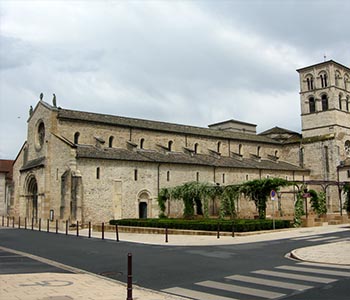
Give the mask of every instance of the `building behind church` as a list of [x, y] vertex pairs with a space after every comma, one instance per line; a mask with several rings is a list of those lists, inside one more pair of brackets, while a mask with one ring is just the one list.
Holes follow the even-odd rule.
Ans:
[[[283, 128], [275, 127], [260, 134], [256, 134], [256, 125], [235, 120], [230, 120], [210, 125], [206, 128], [101, 114], [64, 109], [40, 100], [28, 118], [27, 139], [14, 162], [13, 177], [14, 193], [8, 211], [11, 215], [37, 219], [56, 219], [86, 222], [90, 221], [99, 222], [111, 219], [157, 217], [159, 213], [157, 198], [160, 188], [176, 186], [186, 182], [194, 181], [225, 185], [236, 184], [253, 179], [278, 177], [293, 181], [314, 183], [316, 189], [325, 188], [328, 208], [330, 212], [339, 212], [342, 195], [336, 182], [350, 180], [349, 166], [350, 148], [350, 68], [333, 61], [328, 61], [297, 70], [300, 76], [300, 95], [302, 130], [301, 134]], [[286, 190], [280, 201], [280, 213], [293, 215], [295, 197], [292, 190]], [[236, 205], [240, 217], [254, 217], [256, 211], [253, 203], [242, 197]], [[182, 210], [181, 203], [170, 200], [166, 212], [170, 216], [180, 216]], [[210, 214], [217, 215], [218, 203], [210, 203]]]

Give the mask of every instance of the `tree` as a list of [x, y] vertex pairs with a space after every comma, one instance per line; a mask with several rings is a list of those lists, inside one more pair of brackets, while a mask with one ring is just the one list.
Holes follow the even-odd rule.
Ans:
[[240, 192], [244, 193], [246, 197], [248, 197], [255, 202], [256, 207], [259, 215], [259, 219], [266, 219], [266, 203], [270, 194], [271, 190], [279, 190], [280, 187], [291, 185], [291, 183], [286, 180], [278, 178], [267, 178], [265, 179], [259, 179], [248, 181], [244, 183], [240, 186]]

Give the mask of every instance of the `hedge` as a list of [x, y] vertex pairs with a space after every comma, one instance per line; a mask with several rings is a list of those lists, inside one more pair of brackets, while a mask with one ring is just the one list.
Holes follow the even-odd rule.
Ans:
[[[220, 224], [220, 231], [232, 232], [232, 224], [234, 227], [234, 231], [239, 232], [243, 232], [265, 230], [273, 230], [273, 220], [262, 220], [258, 219], [254, 220], [250, 219], [224, 220], [207, 219], [197, 220], [171, 219], [163, 218], [161, 219], [132, 219], [110, 220], [110, 225], [114, 225], [142, 227], [164, 228], [175, 229], [192, 230], [213, 231], [217, 231], [218, 224]], [[286, 220], [275, 220], [275, 229], [287, 228], [291, 227], [290, 221]]]

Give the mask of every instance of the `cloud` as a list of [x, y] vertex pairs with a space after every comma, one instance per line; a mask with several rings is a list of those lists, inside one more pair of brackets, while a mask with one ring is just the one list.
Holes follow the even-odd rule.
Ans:
[[[323, 54], [344, 64], [350, 64], [349, 41], [344, 37], [346, 28], [350, 27], [348, 17], [349, 6], [347, 2], [310, 1], [283, 1], [283, 5], [273, 0], [265, 1], [243, 1], [110, 1], [0, 1], [1, 20], [0, 45], [0, 67], [1, 128], [27, 115], [29, 106], [35, 105], [42, 91], [46, 102], [51, 102], [52, 93], [56, 94], [59, 107], [202, 126], [232, 118], [257, 124], [260, 131], [276, 125], [298, 131], [300, 127], [299, 96], [299, 79], [295, 69], [323, 61]], [[16, 142], [7, 142], [0, 150], [0, 157], [14, 157], [23, 141], [26, 131], [25, 124], [19, 123], [13, 129], [11, 134], [18, 137]], [[3, 142], [11, 138], [2, 128], [0, 136]]]

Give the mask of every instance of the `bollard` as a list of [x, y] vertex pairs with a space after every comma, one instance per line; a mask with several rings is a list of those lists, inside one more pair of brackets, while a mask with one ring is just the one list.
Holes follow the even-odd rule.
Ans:
[[119, 242], [119, 234], [118, 225], [117, 222], [115, 226], [116, 236], [116, 241]]
[[79, 237], [79, 221], [77, 221], [76, 224], [76, 236]]
[[49, 219], [47, 219], [47, 231], [49, 234]]
[[56, 218], [56, 234], [58, 234], [58, 220]]
[[18, 228], [19, 230], [21, 225], [20, 220], [20, 216], [18, 219]]
[[15, 226], [15, 218], [14, 216], [12, 222], [13, 220], [12, 225], [13, 229]]
[[31, 229], [32, 230], [34, 230], [34, 218], [32, 218]]
[[165, 231], [165, 243], [168, 243], [168, 227], [166, 224]]
[[27, 218], [25, 216], [25, 229], [27, 229]]
[[233, 221], [232, 224], [232, 237], [235, 237], [234, 222]]
[[89, 221], [89, 225], [87, 226], [89, 226], [88, 233], [88, 237], [91, 238], [91, 221]]
[[130, 253], [128, 253], [128, 267], [127, 284], [127, 299], [125, 300], [133, 300], [132, 295], [132, 254]]
[[102, 240], [104, 240], [104, 221], [102, 224]]
[[217, 228], [217, 237], [219, 240], [220, 236], [220, 223], [218, 223]]
[[7, 217], [7, 227], [9, 227], [9, 217]]
[[41, 217], [39, 220], [39, 231], [41, 231]]
[[4, 228], [4, 216], [2, 216], [2, 225]]
[[64, 234], [68, 235], [68, 220], [66, 220], [66, 233]]

